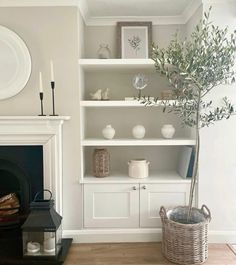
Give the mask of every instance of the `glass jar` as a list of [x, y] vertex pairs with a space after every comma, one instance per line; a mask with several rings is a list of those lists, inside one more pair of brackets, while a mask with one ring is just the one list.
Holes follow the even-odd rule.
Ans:
[[98, 58], [101, 59], [109, 59], [111, 56], [111, 52], [108, 46], [108, 44], [100, 44], [100, 46], [97, 52]]

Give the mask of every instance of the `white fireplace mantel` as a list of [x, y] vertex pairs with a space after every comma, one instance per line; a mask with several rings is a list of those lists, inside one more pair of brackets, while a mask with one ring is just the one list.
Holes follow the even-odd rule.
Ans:
[[63, 212], [62, 207], [62, 141], [62, 126], [65, 121], [71, 118], [68, 116], [0, 116], [0, 145], [43, 145], [44, 181], [44, 188], [52, 191], [55, 201], [55, 205], [56, 211], [62, 215]]

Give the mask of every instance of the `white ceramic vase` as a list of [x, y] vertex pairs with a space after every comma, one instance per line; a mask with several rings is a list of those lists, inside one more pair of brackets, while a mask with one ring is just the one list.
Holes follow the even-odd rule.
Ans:
[[131, 160], [128, 162], [129, 168], [129, 177], [136, 178], [147, 178], [149, 174], [149, 162], [144, 159], [133, 159], [135, 160]]
[[145, 135], [145, 127], [141, 125], [135, 125], [137, 126], [133, 127], [132, 132], [134, 138], [138, 139], [142, 139]]
[[115, 134], [115, 130], [111, 125], [107, 125], [102, 131], [102, 135], [103, 133], [104, 138], [108, 139], [112, 139], [113, 138]]
[[173, 125], [171, 124], [166, 124], [162, 126], [161, 131], [163, 137], [169, 139], [170, 139], [174, 136], [175, 132], [175, 129]]
[[109, 59], [111, 56], [111, 52], [107, 44], [100, 44], [100, 46], [97, 52], [99, 60], [100, 59]]

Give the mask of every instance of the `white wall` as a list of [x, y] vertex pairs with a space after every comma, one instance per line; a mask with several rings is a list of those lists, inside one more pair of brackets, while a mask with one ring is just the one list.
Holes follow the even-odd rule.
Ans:
[[39, 71], [42, 71], [45, 96], [45, 110], [46, 114], [51, 114], [50, 68], [50, 58], [54, 61], [56, 87], [55, 89], [56, 97], [56, 109], [58, 114], [71, 116], [71, 120], [64, 123], [64, 134], [63, 171], [64, 179], [63, 183], [64, 223], [64, 228], [69, 229], [78, 229], [81, 225], [81, 208], [80, 187], [77, 181], [80, 171], [79, 160], [79, 124], [78, 83], [78, 42], [77, 19], [77, 9], [72, 7], [37, 7], [15, 8], [0, 8], [0, 23], [18, 33], [28, 46], [32, 57], [32, 73], [29, 81], [25, 88], [17, 95], [9, 99], [0, 101], [0, 115], [38, 115], [40, 112], [40, 105], [38, 93], [38, 77]]
[[184, 35], [187, 39], [188, 38], [190, 37], [192, 32], [197, 24], [199, 23], [202, 18], [203, 12], [203, 6], [201, 5], [195, 12], [187, 22], [184, 26]]
[[[233, 116], [228, 120], [217, 123], [209, 128], [203, 129], [201, 133], [200, 170], [199, 193], [199, 205], [203, 203], [209, 206], [212, 212], [212, 221], [210, 225], [210, 230], [215, 231], [222, 231], [223, 234], [229, 234], [228, 241], [230, 237], [232, 241], [236, 242], [236, 233], [231, 231], [236, 231], [236, 136], [236, 116]], [[223, 27], [228, 26], [231, 32], [236, 29], [236, 2], [229, 3], [226, 1], [222, 4], [214, 4], [211, 14], [210, 19], [216, 25]], [[218, 103], [223, 96], [228, 96], [235, 105], [236, 103], [236, 84], [230, 86], [228, 85], [220, 86], [214, 89], [210, 96], [211, 99], [215, 99]], [[207, 11], [209, 7], [208, 5], [204, 5], [204, 11]]]

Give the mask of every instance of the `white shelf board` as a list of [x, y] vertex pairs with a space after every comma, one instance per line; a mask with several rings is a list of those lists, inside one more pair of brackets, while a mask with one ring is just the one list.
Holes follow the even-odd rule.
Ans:
[[155, 73], [154, 61], [151, 59], [79, 59], [79, 64], [83, 69], [87, 71], [102, 70], [134, 70], [136, 69], [151, 70]]
[[0, 120], [70, 120], [70, 116], [0, 116]]
[[[122, 100], [110, 101], [112, 100], [105, 101], [93, 100], [95, 101], [89, 100], [83, 100], [85, 101], [81, 101], [80, 104], [81, 107], [146, 107], [145, 105], [140, 102], [136, 100], [130, 100], [124, 101], [126, 100]], [[165, 100], [160, 100], [156, 102], [161, 106], [162, 104], [164, 105]], [[169, 100], [168, 103], [174, 102], [174, 100]]]
[[176, 146], [195, 145], [196, 143], [197, 142], [193, 139], [183, 138], [163, 139], [162, 138], [156, 139], [152, 138], [154, 139], [113, 139], [109, 140], [103, 139], [88, 139], [82, 140], [82, 145], [85, 146]]
[[185, 183], [188, 184], [192, 181], [191, 180], [190, 178], [185, 179], [180, 176], [177, 172], [173, 171], [161, 171], [157, 172], [151, 172], [150, 176], [147, 178], [142, 179], [132, 178], [128, 176], [128, 172], [127, 174], [114, 172], [110, 176], [103, 178], [97, 178], [91, 175], [85, 175], [85, 177], [80, 181], [83, 183], [97, 183], [95, 184], [102, 183], [100, 184], [109, 183], [145, 183], [145, 184], [152, 183], [156, 183], [181, 184]]

